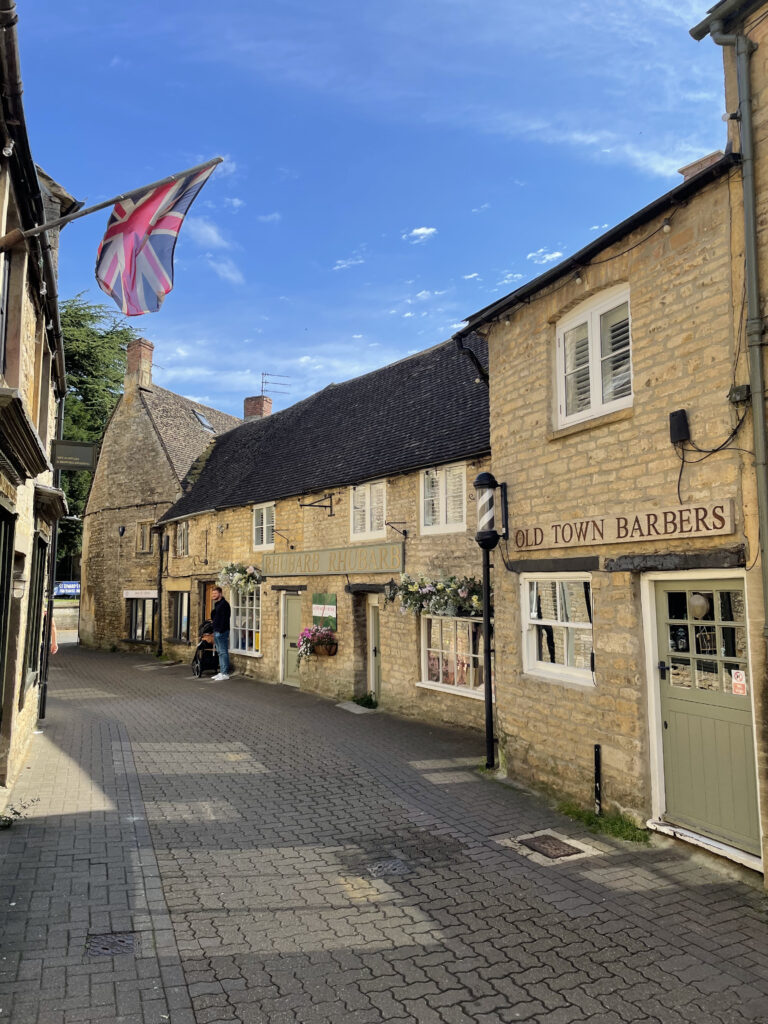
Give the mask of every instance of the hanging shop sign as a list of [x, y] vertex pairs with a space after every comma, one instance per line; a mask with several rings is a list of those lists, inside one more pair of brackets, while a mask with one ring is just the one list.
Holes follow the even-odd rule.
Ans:
[[55, 439], [51, 442], [52, 448], [52, 461], [55, 469], [62, 470], [79, 470], [94, 471], [98, 460], [99, 445], [95, 443], [67, 441]]
[[388, 543], [328, 549], [266, 553], [261, 557], [261, 570], [266, 577], [273, 577], [362, 573], [386, 573], [391, 575], [404, 570], [404, 547], [402, 543]]
[[328, 627], [333, 630], [337, 630], [337, 599], [335, 593], [313, 593], [312, 598], [312, 605], [313, 625], [324, 627]]
[[511, 545], [518, 551], [660, 541], [708, 537], [734, 533], [733, 501], [728, 499], [717, 503], [679, 506], [667, 509], [632, 510], [580, 519], [563, 519], [542, 524], [536, 522], [512, 526], [510, 533]]

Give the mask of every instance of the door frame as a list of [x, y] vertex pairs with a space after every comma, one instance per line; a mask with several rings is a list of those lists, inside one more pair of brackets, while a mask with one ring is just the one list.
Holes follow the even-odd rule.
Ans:
[[747, 654], [750, 671], [750, 705], [753, 727], [753, 750], [761, 842], [763, 837], [760, 785], [757, 756], [757, 726], [755, 714], [755, 693], [751, 637], [749, 600], [746, 571], [742, 569], [694, 569], [690, 570], [649, 572], [641, 574], [640, 581], [642, 619], [645, 644], [647, 698], [649, 736], [649, 757], [652, 817], [647, 823], [649, 828], [684, 839], [758, 871], [762, 871], [762, 859], [723, 842], [700, 835], [689, 829], [668, 824], [663, 821], [666, 805], [662, 735], [662, 715], [658, 673], [658, 634], [656, 610], [655, 583], [660, 582], [689, 582], [699, 580], [738, 580], [744, 589], [747, 630]]
[[[379, 603], [379, 595], [375, 593], [368, 593], [366, 604], [366, 680], [367, 692], [373, 692], [377, 700], [380, 698], [380, 685], [377, 685], [375, 667], [377, 657], [380, 675], [381, 667], [381, 609]], [[373, 606], [377, 609], [379, 636], [377, 651], [377, 656], [373, 656], [373, 638], [372, 621], [373, 617], [370, 610]]]

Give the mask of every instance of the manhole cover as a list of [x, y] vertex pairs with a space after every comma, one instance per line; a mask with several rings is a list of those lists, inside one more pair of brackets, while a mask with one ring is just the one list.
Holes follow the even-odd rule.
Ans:
[[543, 834], [519, 839], [520, 843], [528, 848], [553, 860], [572, 856], [584, 852], [580, 849], [564, 842], [553, 835]]
[[111, 956], [134, 953], [135, 937], [134, 933], [128, 932], [111, 933], [90, 935], [86, 937], [86, 956]]
[[407, 874], [410, 870], [406, 862], [397, 858], [391, 858], [389, 859], [377, 862], [368, 866], [367, 870], [370, 875], [375, 878], [381, 878], [387, 876], [399, 876]]

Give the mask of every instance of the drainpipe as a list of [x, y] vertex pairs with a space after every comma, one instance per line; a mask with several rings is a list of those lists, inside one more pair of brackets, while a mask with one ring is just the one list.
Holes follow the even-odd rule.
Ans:
[[163, 616], [162, 612], [163, 600], [163, 594], [162, 585], [163, 579], [164, 545], [166, 539], [164, 535], [164, 527], [162, 524], [157, 530], [159, 554], [157, 585], [157, 619], [158, 641], [156, 653], [158, 657], [163, 655], [164, 651], [163, 642]]
[[723, 21], [718, 19], [711, 22], [709, 27], [712, 40], [719, 46], [733, 46], [736, 54], [741, 149], [745, 247], [745, 268], [747, 307], [747, 337], [754, 441], [756, 481], [758, 504], [759, 537], [764, 613], [763, 635], [768, 638], [768, 560], [768, 468], [766, 456], [767, 441], [765, 403], [765, 381], [763, 357], [763, 325], [759, 285], [754, 148], [753, 143], [752, 96], [750, 73], [750, 57], [758, 46], [744, 34], [723, 34]]

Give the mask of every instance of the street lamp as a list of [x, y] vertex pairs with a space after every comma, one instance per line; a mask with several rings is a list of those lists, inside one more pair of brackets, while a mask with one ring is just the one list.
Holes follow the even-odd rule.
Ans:
[[[486, 737], [486, 769], [492, 769], [495, 765], [493, 698], [491, 668], [490, 578], [490, 551], [497, 546], [502, 535], [506, 535], [506, 485], [499, 485], [492, 473], [484, 472], [478, 475], [474, 482], [477, 512], [477, 527], [476, 540], [483, 553], [483, 659]], [[502, 534], [498, 533], [495, 527], [496, 515], [496, 491], [501, 487], [502, 505]]]

